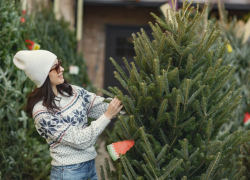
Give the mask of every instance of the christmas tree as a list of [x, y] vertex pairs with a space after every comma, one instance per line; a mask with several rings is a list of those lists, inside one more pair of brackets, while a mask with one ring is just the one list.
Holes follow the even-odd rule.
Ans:
[[[28, 118], [22, 109], [26, 99], [25, 94], [33, 88], [33, 83], [27, 79], [24, 73], [16, 69], [12, 61], [14, 53], [21, 49], [26, 49], [26, 45], [22, 35], [29, 33], [29, 29], [25, 28], [20, 20], [21, 16], [15, 6], [15, 1], [6, 1], [0, 1], [0, 46], [0, 91], [1, 95], [0, 102], [0, 173], [0, 179], [34, 179], [35, 176], [38, 179], [46, 179], [48, 171], [50, 159], [47, 145], [41, 143], [34, 128], [33, 129], [34, 124], [32, 120]], [[34, 22], [28, 21], [30, 30], [34, 28]]]
[[[222, 37], [229, 40], [229, 44], [228, 44], [226, 53], [224, 53], [223, 59], [225, 59], [224, 64], [230, 64], [235, 67], [236, 67], [236, 71], [235, 71], [233, 76], [230, 81], [232, 82], [235, 81], [236, 83], [235, 89], [240, 88], [242, 89], [241, 93], [242, 99], [241, 97], [240, 103], [236, 110], [233, 112], [232, 117], [233, 120], [231, 121], [229, 126], [225, 127], [225, 130], [233, 131], [244, 128], [243, 120], [244, 118], [245, 112], [250, 112], [250, 82], [249, 84], [250, 71], [249, 66], [250, 68], [250, 54], [249, 50], [250, 44], [244, 42], [244, 26], [240, 26], [241, 21], [238, 21], [236, 17], [235, 17], [230, 21], [226, 14], [228, 14], [223, 4], [219, 3], [218, 5], [219, 9], [220, 19], [217, 23], [218, 27], [221, 31]], [[226, 85], [229, 86], [229, 84]]]
[[[228, 41], [223, 41], [218, 30], [208, 22], [206, 29], [201, 36], [197, 34], [198, 25], [207, 7], [200, 13], [198, 4], [194, 18], [189, 18], [190, 14], [194, 8], [185, 0], [182, 11], [175, 11], [175, 7], [168, 11], [165, 21], [151, 13], [158, 23], [149, 23], [152, 29], [154, 40], [150, 41], [144, 30], [139, 33], [133, 35], [135, 53], [134, 61], [130, 66], [124, 57], [124, 62], [129, 72], [128, 77], [111, 57], [112, 62], [116, 68], [115, 76], [127, 91], [129, 95], [125, 95], [116, 87], [109, 87], [109, 91], [101, 89], [101, 91], [111, 97], [117, 96], [123, 103], [127, 116], [119, 115], [115, 125], [116, 131], [112, 133], [107, 131], [112, 142], [116, 142], [124, 140], [132, 140], [136, 143], [125, 155], [120, 155], [120, 159], [112, 163], [115, 170], [111, 170], [109, 162], [105, 160], [105, 167], [107, 178], [115, 180], [122, 179], [138, 180], [145, 179], [151, 180], [156, 179], [162, 180], [167, 179], [246, 179], [243, 175], [244, 167], [239, 160], [235, 162], [230, 161], [231, 155], [238, 150], [239, 146], [249, 140], [249, 131], [241, 131], [219, 134], [221, 127], [229, 121], [232, 113], [239, 103], [240, 97], [240, 89], [234, 91], [235, 82], [230, 85], [225, 92], [221, 91], [234, 73], [235, 67], [228, 65], [221, 65]], [[103, 166], [101, 172], [102, 179], [106, 179]]]
[[[250, 50], [249, 52], [250, 44], [246, 41], [245, 30], [245, 24], [242, 20], [238, 20], [236, 16], [232, 18], [228, 17], [228, 13], [225, 8], [224, 4], [219, 1], [218, 3], [219, 19], [213, 18], [209, 18], [209, 12], [207, 12], [202, 20], [199, 25], [197, 33], [201, 34], [201, 30], [208, 21], [212, 22], [221, 31], [221, 35], [223, 39], [228, 39], [229, 43], [223, 56], [224, 61], [222, 63], [224, 66], [229, 64], [237, 68], [233, 75], [230, 79], [225, 85], [225, 87], [220, 91], [224, 92], [228, 89], [233, 82], [237, 82], [233, 90], [242, 89], [240, 94], [242, 97], [239, 104], [233, 112], [230, 121], [224, 124], [220, 131], [222, 134], [229, 131], [233, 132], [244, 129], [249, 129], [249, 119], [248, 115], [250, 111], [250, 101], [249, 97], [250, 93], [249, 89], [250, 89], [249, 79], [250, 75], [249, 65]], [[236, 159], [240, 157], [243, 161], [243, 164], [246, 168], [245, 175], [249, 180], [250, 176], [250, 164], [249, 166], [250, 158], [250, 142], [245, 142], [240, 148], [239, 152], [236, 152], [233, 157]]]
[[[34, 89], [35, 84], [28, 79], [24, 72], [16, 68], [12, 61], [14, 54], [20, 50], [28, 49], [25, 40], [29, 38], [40, 43], [42, 49], [47, 49], [58, 54], [59, 57], [63, 59], [64, 63], [68, 71], [68, 65], [78, 65], [81, 76], [74, 74], [64, 73], [68, 75], [67, 80], [81, 86], [86, 83], [87, 88], [91, 87], [85, 73], [85, 64], [81, 55], [76, 53], [76, 40], [74, 33], [64, 28], [68, 28], [67, 23], [63, 20], [58, 21], [53, 18], [49, 19], [41, 18], [39, 20], [25, 15], [25, 22], [21, 22], [20, 3], [10, 0], [0, 1], [0, 91], [1, 95], [0, 100], [0, 179], [9, 180], [20, 179], [33, 180], [45, 180], [49, 178], [51, 167], [51, 159], [49, 153], [49, 146], [43, 138], [38, 134], [35, 128], [33, 119], [27, 116], [23, 110], [22, 110], [26, 102], [26, 94]], [[41, 24], [45, 25], [46, 23], [56, 25], [49, 28], [49, 35], [44, 34], [44, 36], [35, 36], [35, 32], [39, 32], [36, 28], [41, 28]], [[66, 39], [65, 45], [59, 46], [58, 44], [62, 43], [62, 39], [56, 41], [54, 38], [57, 34], [58, 28], [61, 28], [60, 31]], [[36, 16], [47, 16], [40, 14], [43, 12], [37, 12]], [[50, 43], [50, 47], [46, 46], [45, 40]], [[64, 48], [68, 48], [67, 52]], [[63, 51], [63, 53], [58, 53]]]
[[[239, 104], [236, 109], [232, 114], [232, 117], [229, 123], [223, 126], [222, 131], [229, 131], [233, 132], [237, 130], [246, 129], [250, 129], [249, 123], [243, 121], [245, 115], [245, 119], [248, 120], [247, 115], [250, 111], [250, 85], [249, 81], [250, 73], [250, 50], [249, 52], [250, 44], [244, 39], [245, 33], [245, 23], [241, 20], [237, 20], [236, 16], [230, 20], [228, 16], [228, 12], [226, 11], [223, 3], [219, 2], [218, 6], [220, 16], [220, 20], [217, 22], [218, 26], [222, 33], [222, 37], [229, 40], [229, 44], [227, 48], [227, 52], [224, 55], [223, 59], [227, 60], [222, 63], [225, 64], [230, 64], [237, 68], [233, 76], [230, 81], [226, 85], [227, 87], [231, 86], [229, 84], [234, 81], [236, 82], [235, 89], [240, 88], [242, 89], [241, 94], [242, 97]], [[241, 156], [239, 157], [243, 159], [243, 163], [246, 167], [245, 173], [248, 180], [250, 177], [250, 164], [249, 166], [250, 158], [250, 142], [246, 142], [241, 146], [240, 150]]]

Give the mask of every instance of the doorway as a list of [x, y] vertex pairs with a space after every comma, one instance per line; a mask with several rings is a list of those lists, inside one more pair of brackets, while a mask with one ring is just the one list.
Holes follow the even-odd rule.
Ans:
[[[106, 43], [105, 58], [104, 79], [104, 89], [108, 91], [108, 86], [114, 87], [118, 87], [123, 93], [124, 94], [128, 94], [127, 90], [125, 90], [118, 80], [114, 77], [114, 71], [116, 71], [115, 67], [112, 63], [110, 59], [110, 57], [112, 57], [126, 74], [129, 78], [129, 73], [124, 63], [123, 58], [124, 57], [126, 58], [129, 64], [134, 61], [133, 57], [135, 56], [134, 46], [133, 42], [132, 33], [135, 33], [140, 32], [140, 29], [143, 28], [151, 40], [153, 37], [151, 34], [152, 30], [151, 30], [150, 26], [124, 26], [110, 25], [106, 25]], [[104, 97], [108, 97], [105, 94]]]

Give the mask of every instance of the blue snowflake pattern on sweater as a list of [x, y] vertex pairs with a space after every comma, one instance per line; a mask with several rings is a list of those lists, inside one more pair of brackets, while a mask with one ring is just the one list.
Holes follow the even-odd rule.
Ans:
[[[62, 96], [58, 94], [60, 101], [55, 102], [61, 109], [55, 113], [49, 113], [46, 108], [42, 104], [42, 102], [38, 102], [35, 106], [33, 110], [33, 116], [35, 121], [35, 125], [37, 130], [42, 137], [46, 138], [47, 143], [50, 145], [50, 154], [52, 158], [52, 165], [57, 166], [61, 166], [71, 164], [75, 164], [86, 161], [90, 159], [94, 159], [96, 156], [94, 145], [98, 137], [110, 121], [104, 114], [108, 108], [108, 104], [103, 102], [104, 98], [99, 96], [84, 89], [73, 85], [73, 96], [67, 97]], [[97, 120], [92, 122], [88, 125], [88, 116]], [[67, 154], [67, 156], [63, 155]]]
[[84, 98], [84, 102], [90, 103], [90, 100], [91, 96], [89, 95], [85, 95]]
[[80, 124], [84, 119], [84, 118], [86, 115], [86, 111], [79, 111], [76, 109], [77, 110], [73, 111], [74, 116], [77, 122], [78, 121]]
[[77, 118], [76, 120], [75, 116], [71, 117], [67, 115], [66, 117], [63, 117], [63, 121], [66, 123], [70, 124], [74, 126], [78, 123]]
[[82, 87], [81, 89], [77, 89], [78, 92], [80, 96], [85, 96], [83, 95], [87, 94], [87, 90], [86, 92]]
[[39, 123], [40, 123], [41, 128], [37, 130], [40, 132], [41, 136], [46, 138], [48, 137], [47, 133], [48, 134], [52, 135], [57, 131], [55, 127], [56, 127], [56, 125], [60, 122], [54, 121], [47, 121], [43, 118]]

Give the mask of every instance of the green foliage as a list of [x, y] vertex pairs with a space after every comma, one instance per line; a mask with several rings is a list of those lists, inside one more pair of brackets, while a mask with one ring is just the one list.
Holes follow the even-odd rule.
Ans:
[[[74, 32], [67, 31], [68, 25], [62, 20], [57, 22], [54, 18], [48, 19], [39, 17], [48, 17], [53, 15], [51, 14], [41, 15], [40, 12], [35, 13], [38, 17], [33, 18], [26, 16], [26, 20], [25, 24], [20, 22], [20, 11], [17, 7], [21, 7], [13, 1], [7, 0], [5, 1], [0, 1], [0, 95], [1, 93], [0, 102], [0, 179], [9, 180], [20, 179], [35, 180], [44, 180], [49, 179], [49, 175], [51, 168], [51, 161], [49, 153], [49, 147], [44, 138], [41, 138], [34, 127], [34, 121], [26, 115], [22, 109], [26, 102], [25, 95], [35, 87], [35, 84], [26, 77], [25, 73], [15, 67], [12, 61], [14, 54], [19, 50], [27, 49], [24, 39], [35, 37], [35, 33], [39, 33], [42, 28], [37, 25], [49, 23], [50, 31], [44, 31], [50, 35], [38, 36], [36, 37], [40, 44], [42, 49], [47, 49], [53, 52], [63, 59], [66, 66], [72, 63], [80, 67], [81, 76], [68, 75], [67, 79], [72, 83], [80, 85], [87, 84], [87, 88], [92, 88], [88, 84], [89, 82], [85, 73], [85, 64], [81, 55], [76, 53], [76, 42]], [[59, 46], [62, 42], [62, 36], [59, 41], [58, 28], [64, 39], [64, 44], [69, 44]], [[65, 75], [67, 70], [65, 67]]]
[[[222, 63], [226, 64], [230, 64], [236, 67], [236, 70], [231, 80], [227, 85], [224, 90], [227, 89], [232, 81], [236, 82], [234, 89], [242, 88], [241, 94], [242, 98], [239, 105], [233, 113], [230, 121], [228, 124], [224, 125], [222, 131], [229, 131], [233, 132], [237, 130], [245, 129], [249, 129], [249, 127], [244, 126], [243, 121], [245, 111], [246, 112], [250, 112], [250, 90], [249, 92], [250, 86], [249, 82], [250, 72], [250, 52], [249, 50], [250, 46], [249, 42], [244, 43], [243, 41], [244, 33], [241, 34], [240, 31], [242, 31], [242, 27], [237, 25], [239, 21], [235, 17], [230, 21], [226, 11], [224, 5], [220, 3], [219, 5], [220, 19], [217, 24], [222, 33], [223, 37], [228, 39], [232, 48], [232, 52], [228, 52], [224, 54], [224, 59], [227, 60]], [[241, 148], [241, 157], [243, 160], [243, 164], [247, 167], [245, 172], [248, 179], [250, 178], [250, 169], [249, 165], [250, 145], [247, 141]]]
[[[231, 64], [230, 65], [235, 67], [236, 69], [229, 81], [225, 85], [225, 87], [221, 90], [226, 94], [230, 93], [231, 90], [235, 91], [240, 88], [241, 88], [240, 94], [242, 97], [239, 104], [236, 108], [231, 117], [229, 121], [223, 125], [222, 129], [220, 130], [222, 134], [228, 131], [233, 132], [244, 129], [250, 129], [243, 124], [244, 112], [250, 112], [250, 86], [249, 82], [250, 72], [249, 68], [250, 66], [249, 62], [250, 52], [249, 50], [250, 46], [249, 42], [243, 42], [244, 32], [244, 28], [240, 25], [241, 21], [237, 20], [237, 17], [229, 18], [228, 13], [225, 9], [224, 4], [219, 2], [218, 5], [219, 15], [219, 19], [217, 22], [215, 18], [211, 19], [208, 18], [209, 14], [208, 12], [200, 24], [202, 30], [203, 25], [208, 23], [210, 20], [216, 26], [220, 29], [223, 39], [228, 39], [229, 43], [232, 48], [232, 53], [227, 49], [223, 55], [223, 59], [222, 64], [225, 65]], [[250, 169], [249, 165], [250, 145], [248, 141], [241, 146], [240, 151], [235, 154], [234, 158], [238, 159], [240, 157], [243, 161], [243, 164], [247, 167], [245, 172], [248, 179], [250, 178]], [[241, 154], [240, 156], [237, 155]]]
[[[220, 35], [220, 31], [215, 28], [211, 22], [207, 22], [206, 31], [197, 37], [197, 29], [206, 11], [206, 5], [202, 12], [196, 11], [193, 19], [189, 18], [192, 9], [188, 7], [192, 4], [184, 1], [182, 11], [169, 10], [172, 17], [167, 17], [164, 21], [151, 12], [151, 15], [156, 19], [157, 23], [149, 23], [152, 29], [154, 40], [150, 41], [143, 29], [138, 33], [133, 35], [135, 53], [136, 51], [135, 62], [131, 62], [131, 67], [125, 63], [130, 73], [129, 77], [123, 77], [124, 72], [120, 69], [113, 59], [111, 59], [121, 76], [116, 76], [120, 83], [125, 85], [129, 95], [125, 95], [116, 87], [110, 87], [111, 94], [104, 90], [108, 95], [115, 95], [122, 101], [127, 115], [119, 116], [113, 133], [108, 132], [111, 138], [117, 141], [130, 139], [135, 141], [134, 147], [114, 163], [115, 171], [106, 166], [106, 171], [111, 175], [109, 179], [117, 180], [122, 179], [158, 179], [231, 179], [244, 178], [243, 174], [244, 168], [241, 163], [237, 163], [238, 170], [234, 171], [237, 162], [231, 162], [230, 158], [239, 147], [249, 140], [250, 131], [237, 131], [233, 133], [227, 133], [219, 134], [221, 128], [230, 118], [240, 100], [240, 89], [231, 89], [234, 85], [232, 82], [228, 92], [222, 91], [226, 87], [236, 68], [229, 65], [221, 65], [228, 41], [223, 41]], [[139, 72], [136, 67], [135, 63], [139, 67]]]

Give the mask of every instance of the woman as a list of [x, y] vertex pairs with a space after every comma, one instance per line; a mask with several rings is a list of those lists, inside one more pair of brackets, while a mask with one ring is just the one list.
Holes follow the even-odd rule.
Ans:
[[[71, 180], [86, 179], [97, 180], [97, 176], [95, 166], [95, 158], [97, 154], [95, 150], [94, 145], [98, 137], [103, 131], [113, 117], [119, 113], [123, 106], [119, 100], [115, 97], [109, 104], [103, 102], [104, 98], [87, 91], [80, 87], [68, 83], [63, 76], [64, 69], [61, 65], [61, 61], [57, 59], [57, 55], [45, 50], [37, 50], [31, 51], [27, 50], [23, 50], [16, 53], [13, 60], [14, 64], [20, 69], [25, 71], [26, 75], [38, 86], [28, 96], [26, 112], [34, 118], [35, 126], [39, 134], [45, 138], [50, 147], [50, 153], [52, 160], [51, 180]], [[88, 126], [87, 121], [87, 116], [97, 119]]]

